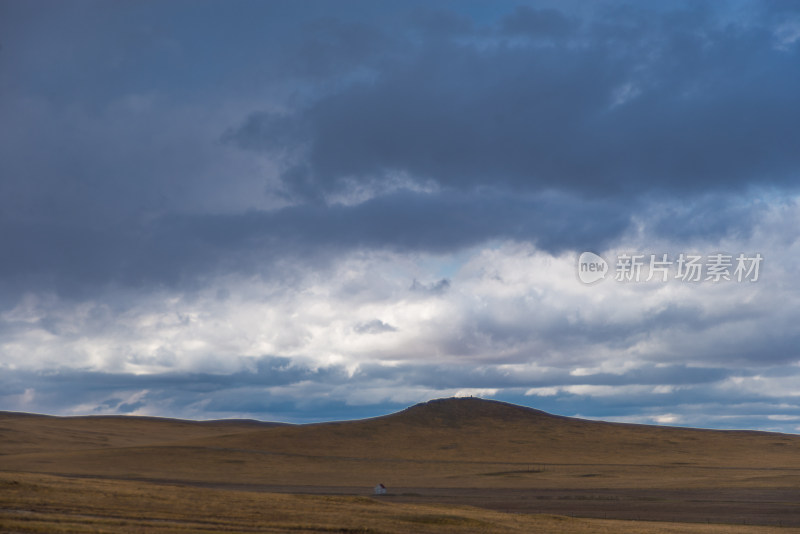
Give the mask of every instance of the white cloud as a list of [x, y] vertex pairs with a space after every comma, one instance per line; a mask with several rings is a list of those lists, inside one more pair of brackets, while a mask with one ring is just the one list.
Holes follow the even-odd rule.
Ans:
[[526, 396], [538, 396], [542, 397], [555, 396], [562, 390], [557, 387], [538, 387], [528, 389], [525, 393]]
[[681, 420], [680, 416], [673, 414], [663, 414], [661, 415], [655, 416], [652, 418], [656, 423], [661, 424], [667, 424], [672, 425], [680, 422]]
[[458, 397], [473, 397], [490, 398], [498, 394], [498, 389], [486, 388], [466, 388], [464, 389], [460, 389], [451, 396]]
[[[75, 369], [132, 374], [253, 372], [264, 355], [281, 357], [316, 370], [338, 365], [352, 380], [364, 366], [380, 364], [394, 370], [379, 380], [360, 382], [358, 388], [314, 381], [264, 387], [274, 399], [337, 399], [354, 406], [424, 400], [426, 396], [469, 395], [502, 395], [505, 389], [488, 382], [449, 388], [423, 387], [404, 375], [407, 365], [461, 365], [521, 388], [519, 394], [544, 399], [578, 396], [612, 400], [658, 396], [667, 402], [691, 380], [691, 367], [762, 369], [799, 362], [791, 336], [800, 313], [800, 298], [787, 290], [797, 278], [798, 242], [786, 243], [775, 227], [797, 215], [797, 203], [774, 206], [749, 239], [716, 244], [715, 249], [759, 251], [766, 257], [761, 279], [755, 284], [618, 283], [612, 279], [587, 287], [576, 278], [575, 254], [550, 255], [527, 243], [504, 242], [460, 252], [457, 256], [360, 251], [341, 256], [326, 267], [296, 266], [291, 280], [231, 275], [209, 279], [204, 287], [190, 292], [164, 288], [160, 292], [104, 294], [104, 300], [68, 301], [49, 294], [28, 294], [0, 317], [4, 331], [1, 344], [4, 369], [39, 371]], [[800, 395], [794, 377], [755, 372], [730, 378], [704, 390], [710, 395], [792, 399]], [[672, 365], [685, 366], [673, 382], [636, 382], [643, 369], [668, 369]], [[677, 244], [631, 239], [629, 249], [674, 251]], [[662, 423], [689, 421], [673, 406], [659, 414], [639, 417]], [[165, 402], [144, 394], [136, 413], [152, 413]], [[450, 285], [442, 291], [416, 291], [413, 284], [435, 287], [445, 265]], [[96, 403], [63, 408], [73, 413], [96, 408]], [[130, 391], [119, 394], [130, 404]], [[42, 397], [24, 397], [33, 404]], [[602, 253], [611, 258], [616, 249]]]

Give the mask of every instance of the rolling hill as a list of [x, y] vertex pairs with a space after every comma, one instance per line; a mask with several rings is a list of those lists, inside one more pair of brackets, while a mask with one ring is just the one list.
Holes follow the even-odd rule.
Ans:
[[54, 417], [0, 412], [0, 471], [7, 474], [201, 488], [216, 491], [240, 491], [291, 494], [366, 495], [378, 481], [390, 487], [390, 496], [396, 504], [442, 503], [450, 506], [469, 505], [505, 511], [561, 513], [591, 517], [637, 518], [800, 525], [800, 436], [748, 431], [721, 431], [598, 422], [558, 416], [516, 405], [476, 398], [451, 398], [416, 405], [397, 413], [365, 420], [301, 425], [289, 425], [242, 420], [198, 422], [142, 417]]

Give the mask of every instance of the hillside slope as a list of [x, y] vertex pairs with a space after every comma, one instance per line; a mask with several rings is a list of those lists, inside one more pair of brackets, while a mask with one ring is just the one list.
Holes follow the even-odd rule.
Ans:
[[554, 487], [605, 487], [715, 485], [792, 487], [800, 482], [800, 436], [756, 432], [703, 430], [596, 422], [557, 416], [520, 406], [475, 398], [458, 398], [430, 401], [390, 415], [365, 420], [304, 425], [275, 425], [246, 422], [193, 422], [133, 417], [54, 418], [4, 414], [0, 419], [0, 470], [211, 483], [335, 486], [357, 486], [373, 484], [375, 480], [391, 480], [395, 485], [437, 487], [529, 487], [532, 483]]

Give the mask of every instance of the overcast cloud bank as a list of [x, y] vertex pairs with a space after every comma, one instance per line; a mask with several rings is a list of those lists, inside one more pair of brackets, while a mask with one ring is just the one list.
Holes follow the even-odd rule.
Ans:
[[[66, 414], [121, 413], [203, 418], [236, 417], [298, 421], [352, 418], [386, 413], [433, 397], [473, 394], [499, 398], [562, 414], [649, 423], [800, 431], [800, 333], [798, 177], [800, 8], [789, 2], [690, 2], [648, 7], [624, 2], [417, 3], [327, 2], [43, 2], [1, 1], [0, 6], [0, 332], [0, 409]], [[579, 282], [576, 257], [587, 249], [611, 260], [621, 253], [763, 255], [758, 282]]]

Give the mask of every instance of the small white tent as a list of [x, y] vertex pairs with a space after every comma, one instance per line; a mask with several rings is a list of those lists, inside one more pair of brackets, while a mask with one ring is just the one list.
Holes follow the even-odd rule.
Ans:
[[385, 486], [381, 483], [377, 484], [374, 489], [374, 494], [377, 495], [382, 495], [386, 494], [387, 490]]

